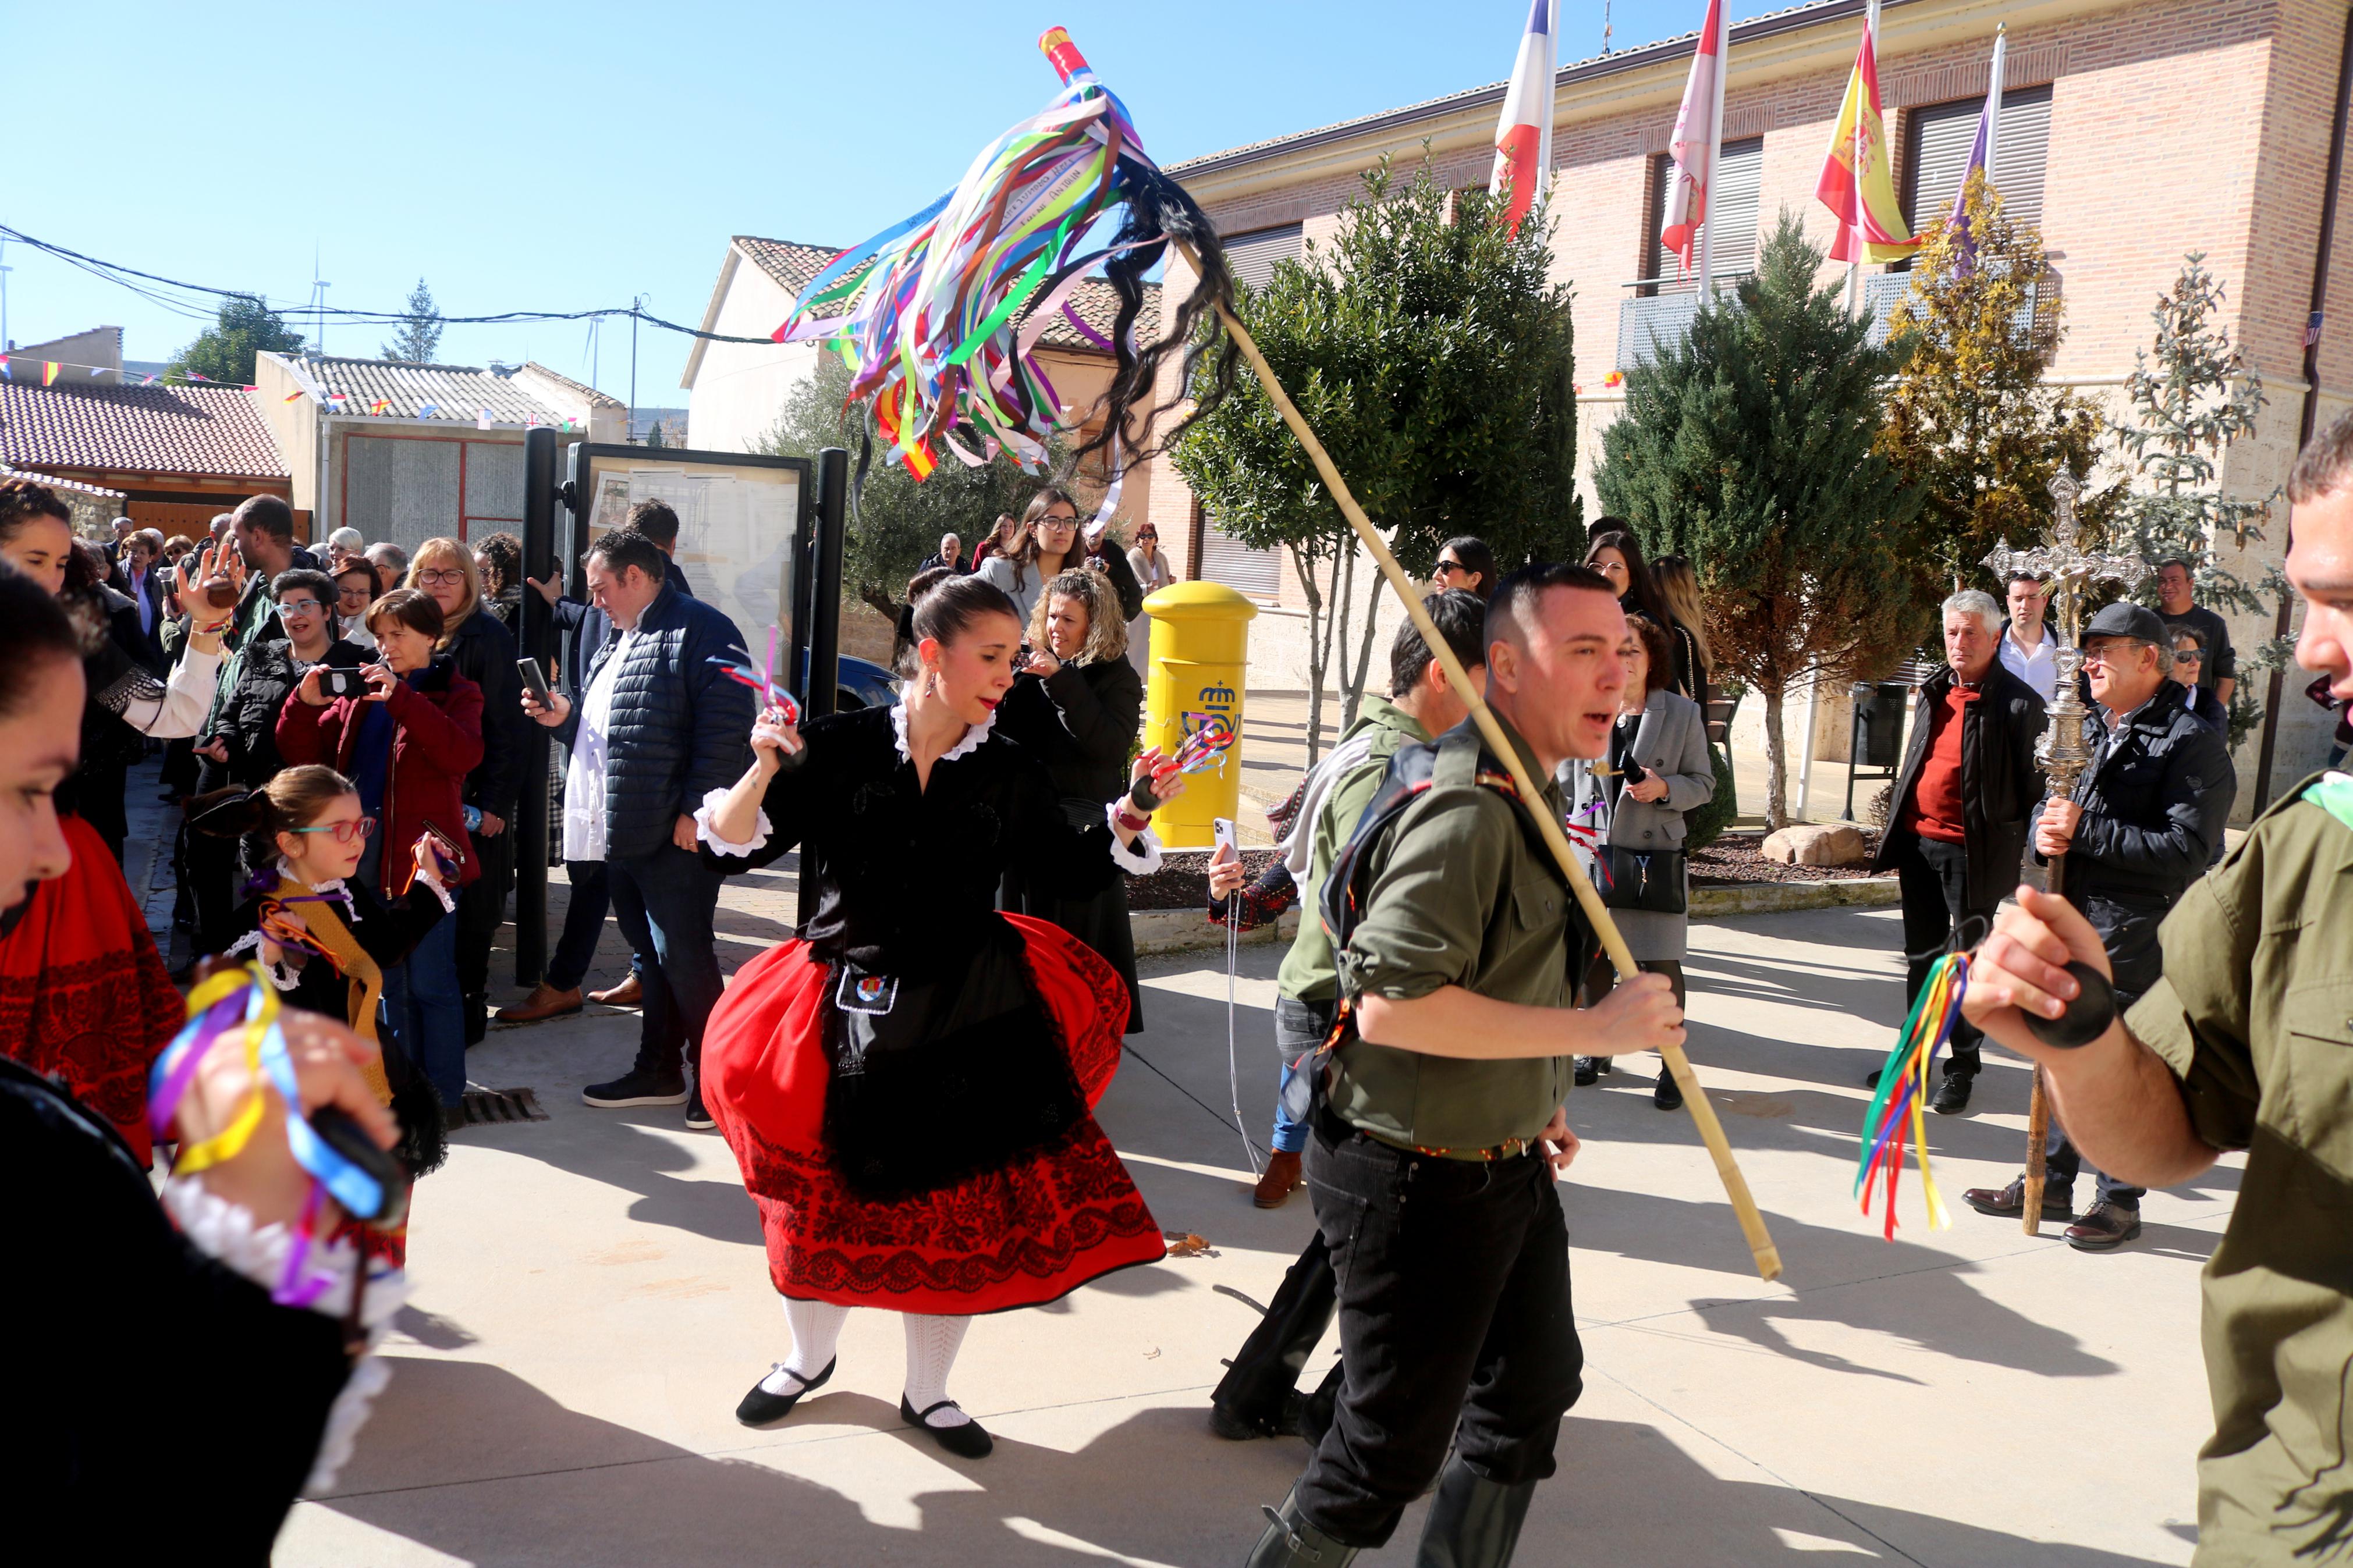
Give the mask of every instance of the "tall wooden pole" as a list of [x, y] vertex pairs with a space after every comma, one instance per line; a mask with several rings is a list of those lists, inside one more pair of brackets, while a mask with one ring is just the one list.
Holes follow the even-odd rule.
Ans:
[[[1361, 542], [1371, 554], [1495, 756], [1507, 768], [1529, 812], [1621, 980], [1630, 980], [1640, 972], [1630, 952], [1572, 852], [1562, 826], [1543, 805], [1544, 795], [1506, 734], [1429, 616], [1420, 596], [1356, 499], [1318, 437], [1296, 408], [1244, 325], [1221, 302], [1219, 319], [1303, 449]], [[1681, 1047], [1670, 1044], [1662, 1049], [1662, 1057], [1711, 1154], [1763, 1279], [1778, 1278], [1783, 1266], [1715, 1113]], [[1177, 248], [1198, 275], [1201, 263], [1192, 248], [1179, 240]]]

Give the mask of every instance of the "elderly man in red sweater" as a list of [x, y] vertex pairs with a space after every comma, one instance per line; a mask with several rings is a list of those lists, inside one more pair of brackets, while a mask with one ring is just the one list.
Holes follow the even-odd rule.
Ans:
[[[1955, 594], [1942, 605], [1947, 663], [1919, 689], [1909, 749], [1891, 800], [1889, 820], [1872, 868], [1898, 872], [1906, 964], [1906, 1009], [1915, 1002], [1933, 964], [1960, 933], [1962, 945], [1980, 940], [2002, 900], [2019, 884], [2032, 810], [2042, 792], [2034, 745], [2045, 723], [2044, 701], [2000, 660], [2002, 611], [1989, 595], [1973, 590]], [[1966, 1110], [1980, 1064], [1980, 1032], [1957, 1021], [1950, 1054], [1930, 1108], [1947, 1115]]]

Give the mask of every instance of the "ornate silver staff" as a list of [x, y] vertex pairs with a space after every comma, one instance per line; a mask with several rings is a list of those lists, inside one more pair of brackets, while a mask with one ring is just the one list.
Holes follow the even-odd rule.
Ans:
[[[2084, 590], [2095, 579], [2113, 580], [2125, 594], [2134, 591], [2148, 574], [2139, 558], [2091, 552], [2081, 546], [2075, 506], [2083, 487], [2063, 463], [2048, 486], [2056, 506], [2051, 545], [2014, 552], [2004, 539], [1983, 563], [2002, 582], [2017, 572], [2047, 578], [2052, 587], [2046, 621], [2063, 635], [2063, 646], [2053, 651], [2057, 685], [2037, 754], [2047, 782], [2046, 800], [2069, 800], [2093, 753], [2084, 736], [2089, 711], [2080, 696], [2078, 676], [2084, 661], [2080, 643]], [[2038, 1066], [2032, 1082], [2022, 1225], [2027, 1236], [2038, 1235], [2044, 1186], [2049, 1107], [2043, 1074]], [[2055, 896], [2063, 890], [2064, 854], [2050, 858], [2046, 889]]]

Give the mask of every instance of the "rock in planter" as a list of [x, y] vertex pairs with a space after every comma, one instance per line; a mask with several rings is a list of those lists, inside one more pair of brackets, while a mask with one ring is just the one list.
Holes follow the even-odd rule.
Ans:
[[1764, 840], [1760, 853], [1767, 859], [1786, 864], [1834, 867], [1862, 863], [1867, 857], [1867, 845], [1862, 830], [1849, 824], [1794, 826], [1774, 832]]

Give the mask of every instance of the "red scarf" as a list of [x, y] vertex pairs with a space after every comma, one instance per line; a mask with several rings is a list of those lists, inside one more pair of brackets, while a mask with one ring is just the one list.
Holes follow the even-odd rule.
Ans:
[[145, 1119], [150, 1068], [185, 1020], [184, 1005], [146, 925], [144, 916], [104, 841], [77, 816], [59, 819], [73, 858], [66, 876], [37, 885], [16, 927], [0, 942], [0, 1053], [60, 1080], [83, 1102], [115, 1123], [142, 1163], [153, 1150]]

